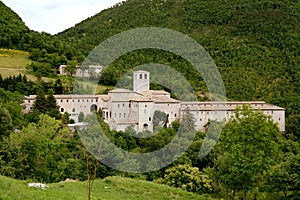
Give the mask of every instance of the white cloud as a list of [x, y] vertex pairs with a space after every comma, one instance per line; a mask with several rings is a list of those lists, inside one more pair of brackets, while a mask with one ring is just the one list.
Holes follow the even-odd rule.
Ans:
[[36, 31], [42, 32], [42, 31], [50, 33], [55, 34], [73, 26], [83, 20], [89, 17], [94, 15], [102, 10], [114, 5], [123, 0], [24, 0], [2, 0], [4, 4], [5, 4], [17, 13], [22, 19], [28, 27]]

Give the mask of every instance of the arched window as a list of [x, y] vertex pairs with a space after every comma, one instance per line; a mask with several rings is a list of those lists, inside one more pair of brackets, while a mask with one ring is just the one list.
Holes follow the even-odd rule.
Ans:
[[60, 111], [63, 112], [64, 112], [64, 108], [61, 108]]
[[92, 106], [91, 104], [90, 110], [91, 112], [96, 111], [97, 111], [97, 105], [93, 104]]
[[143, 126], [143, 129], [147, 131], [148, 129], [148, 124], [145, 123]]
[[75, 112], [75, 108], [74, 109], [73, 107], [72, 112]]

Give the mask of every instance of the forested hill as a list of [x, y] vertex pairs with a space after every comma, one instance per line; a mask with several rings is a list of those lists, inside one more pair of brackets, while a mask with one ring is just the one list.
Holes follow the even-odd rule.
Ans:
[[131, 0], [127, 0], [88, 19], [65, 31], [60, 34], [63, 38], [75, 38], [79, 45], [78, 48], [85, 50], [89, 50], [103, 40], [116, 33], [133, 28], [150, 26], [171, 28], [195, 37], [200, 42], [207, 46], [203, 38], [209, 37], [214, 39], [222, 35], [224, 39], [237, 38], [245, 39], [268, 47], [289, 48], [288, 50], [296, 50], [296, 44], [299, 34], [300, 3], [296, 0], [253, 0], [255, 1], [239, 0], [226, 1], [220, 0], [153, 0], [149, 1]]
[[[300, 123], [300, 57], [299, 53], [300, 45], [300, 0], [294, 0], [211, 0], [127, 0], [92, 17], [85, 20], [73, 27], [55, 36], [31, 31], [27, 28], [17, 15], [0, 2], [1, 20], [0, 47], [15, 48], [32, 52], [33, 58], [51, 63], [53, 68], [70, 60], [82, 61], [82, 54], [86, 55], [97, 45], [114, 34], [137, 27], [147, 27], [151, 26], [168, 28], [179, 31], [195, 39], [210, 53], [217, 65], [224, 81], [228, 98], [234, 100], [263, 100], [286, 108], [287, 114], [287, 126]], [[114, 84], [118, 78], [131, 67], [151, 62], [166, 64], [182, 72], [196, 90], [206, 92], [205, 82], [190, 69], [188, 64], [170, 53], [152, 50], [138, 51], [127, 54], [114, 63], [101, 82], [107, 84]], [[40, 51], [46, 54], [39, 55]]]
[[0, 3], [0, 41], [1, 47], [7, 46], [8, 47], [13, 47], [15, 44], [16, 46], [19, 44], [19, 40], [22, 34], [24, 34], [30, 31], [29, 29], [18, 15], [12, 10], [8, 7], [7, 8], [1, 0]]
[[[65, 40], [74, 42], [75, 46], [86, 54], [102, 41], [119, 32], [137, 27], [147, 27], [152, 26], [169, 28], [187, 34], [199, 42], [211, 55], [215, 61], [223, 77], [228, 97], [235, 100], [263, 100], [286, 108], [288, 116], [299, 114], [300, 102], [300, 58], [299, 54], [300, 44], [300, 2], [296, 0], [256, 0], [252, 1], [242, 0], [172, 0], [153, 0], [149, 1], [129, 0], [95, 15], [58, 35]], [[160, 58], [149, 58], [154, 52], [143, 54], [136, 52], [127, 55], [127, 62], [122, 60], [126, 60], [126, 56], [117, 64], [113, 71], [115, 75], [120, 74], [128, 68], [140, 64], [144, 61], [150, 61], [165, 60], [165, 64], [170, 64], [165, 56], [160, 54], [155, 56]], [[203, 89], [206, 85], [191, 73], [184, 73], [196, 88]]]
[[43, 62], [51, 65], [55, 69], [61, 64], [66, 64], [68, 60], [82, 60], [82, 56], [80, 52], [72, 47], [72, 45], [66, 42], [62, 41], [57, 37], [46, 33], [39, 33], [29, 29], [22, 20], [13, 10], [8, 7], [0, 0], [0, 48], [15, 49], [19, 50], [28, 51], [32, 53], [30, 58], [35, 61]]

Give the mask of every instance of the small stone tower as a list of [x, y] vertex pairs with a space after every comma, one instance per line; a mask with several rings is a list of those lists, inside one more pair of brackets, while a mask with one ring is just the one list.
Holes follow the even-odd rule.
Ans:
[[139, 71], [135, 71], [133, 74], [133, 91], [136, 92], [141, 92], [148, 91], [150, 87], [150, 73], [146, 71], [140, 70]]

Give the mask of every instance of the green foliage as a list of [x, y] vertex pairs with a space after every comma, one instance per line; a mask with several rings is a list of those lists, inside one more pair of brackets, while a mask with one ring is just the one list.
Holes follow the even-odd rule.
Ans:
[[65, 69], [65, 71], [69, 76], [73, 76], [76, 72], [77, 67], [77, 63], [73, 61], [69, 61]]
[[290, 198], [299, 196], [300, 178], [299, 172], [300, 168], [300, 156], [299, 152], [296, 154], [287, 154], [284, 161], [278, 163], [270, 168], [270, 169], [265, 175], [266, 178], [265, 187], [269, 192], [281, 192], [283, 193], [285, 198], [290, 197]]
[[8, 136], [10, 131], [11, 131], [13, 126], [12, 121], [11, 115], [10, 114], [8, 110], [0, 103], [0, 140], [1, 140], [3, 136]]
[[154, 128], [158, 126], [162, 127], [166, 125], [167, 121], [167, 114], [161, 111], [157, 110], [154, 112], [153, 119], [153, 126]]
[[[18, 129], [23, 126], [25, 122], [24, 123], [22, 112], [21, 114], [22, 108], [20, 105], [23, 101], [23, 96], [19, 95], [18, 93], [14, 93], [7, 91], [6, 91], [1, 88], [0, 89], [0, 105], [2, 116], [3, 123], [7, 121], [7, 124], [2, 124], [1, 122], [1, 126], [6, 127], [5, 129], [9, 128], [9, 130]], [[7, 118], [3, 117], [6, 116]]]
[[166, 170], [162, 183], [163, 183], [170, 186], [181, 188], [188, 191], [198, 193], [206, 193], [212, 191], [211, 180], [202, 172], [200, 172], [198, 168], [189, 166], [190, 165], [178, 165], [173, 167]]
[[194, 116], [190, 113], [190, 111], [188, 107], [184, 112], [182, 117], [181, 120], [180, 126], [179, 128], [179, 132], [182, 134], [186, 134], [188, 132], [195, 131], [195, 120]]
[[44, 92], [41, 88], [37, 93], [34, 104], [33, 105], [33, 111], [37, 111], [41, 113], [46, 113], [48, 109], [47, 106], [47, 100]]
[[[227, 1], [213, 0], [209, 1], [199, 0], [167, 1], [155, 0], [143, 2], [136, 0], [129, 0], [104, 11], [78, 24], [74, 27], [63, 32], [58, 35], [62, 40], [73, 41], [77, 48], [86, 55], [98, 44], [113, 35], [129, 29], [152, 26], [157, 27], [168, 28], [179, 31], [192, 37], [207, 50], [214, 60], [222, 76], [225, 85], [227, 98], [237, 100], [262, 100], [286, 108], [287, 116], [300, 113], [299, 84], [299, 57], [296, 52], [300, 45], [299, 30], [300, 6], [299, 1], [282, 0], [244, 1]], [[199, 76], [189, 63], [177, 56], [160, 50], [147, 49], [131, 52], [122, 56], [111, 65], [103, 74], [101, 83], [115, 85], [116, 81], [130, 69], [145, 63], [158, 63], [167, 65], [182, 73], [196, 91], [208, 93], [204, 80]], [[296, 126], [293, 120], [287, 120], [287, 131], [290, 126]], [[207, 99], [206, 94], [203, 99]]]
[[83, 122], [84, 120], [84, 113], [82, 112], [80, 112], [78, 118], [78, 122]]
[[[20, 131], [20, 133], [12, 133], [8, 139], [4, 140], [0, 153], [1, 160], [5, 163], [0, 168], [0, 173], [12, 177], [19, 179], [29, 179], [46, 182], [57, 182], [69, 178], [84, 179], [84, 175], [82, 175], [82, 162], [83, 158], [81, 156], [82, 150], [77, 139], [73, 139], [70, 137], [70, 133], [68, 129], [61, 129], [59, 121], [46, 115], [40, 115], [39, 123], [31, 123]], [[77, 157], [73, 156], [77, 154]]]
[[56, 100], [53, 93], [53, 90], [50, 90], [48, 95], [46, 96], [43, 89], [39, 89], [37, 93], [35, 101], [33, 105], [33, 111], [36, 112], [44, 114], [48, 114], [48, 115], [57, 119], [60, 119], [61, 115], [60, 117], [59, 107], [57, 104]]
[[282, 141], [282, 137], [276, 124], [272, 121], [270, 117], [265, 116], [261, 111], [254, 112], [249, 106], [245, 106], [241, 109], [237, 109], [234, 115], [225, 126], [221, 136], [214, 150], [214, 165], [212, 169], [213, 178], [215, 182], [219, 183], [226, 188], [233, 191], [232, 198], [233, 198], [236, 192], [242, 191], [245, 198], [246, 192], [253, 190], [255, 186], [258, 186], [262, 178], [262, 174], [270, 169], [270, 167], [282, 158], [281, 147]]
[[20, 94], [27, 95], [31, 94], [35, 92], [35, 83], [29, 80], [28, 79], [26, 75], [23, 75], [23, 77], [20, 73], [18, 76], [10, 76], [6, 78], [3, 79], [0, 73], [0, 88], [2, 88], [5, 90], [7, 90], [13, 92], [19, 92]]

